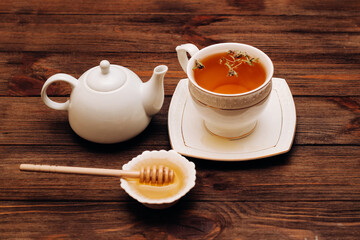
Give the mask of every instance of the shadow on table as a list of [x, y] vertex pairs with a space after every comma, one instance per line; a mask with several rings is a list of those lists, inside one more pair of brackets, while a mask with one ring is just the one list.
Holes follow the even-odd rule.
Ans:
[[289, 164], [290, 159], [293, 148], [288, 152], [283, 154], [265, 158], [253, 160], [239, 161], [213, 161], [201, 159], [191, 158], [187, 158], [196, 164], [197, 170], [237, 170], [242, 169], [240, 170], [261, 169], [265, 169]]
[[131, 151], [136, 151], [140, 153], [146, 150], [167, 150], [171, 149], [168, 136], [167, 129], [164, 129], [162, 125], [156, 121], [152, 121], [146, 129], [138, 135], [126, 141], [118, 143], [112, 144], [101, 144], [88, 141], [80, 137], [73, 131], [73, 141], [78, 145], [84, 148], [86, 151], [98, 153], [111, 153]]
[[[134, 235], [140, 235], [148, 239], [154, 238], [156, 233], [156, 239], [173, 239], [208, 239], [209, 237], [218, 235], [224, 227], [226, 223], [222, 216], [213, 209], [211, 205], [200, 202], [178, 201], [178, 203], [171, 207], [166, 209], [158, 210], [146, 208], [145, 206], [128, 203], [126, 207], [128, 212], [134, 217], [136, 224], [132, 227]], [[140, 231], [136, 234], [134, 231]], [[147, 229], [150, 231], [143, 231]]]

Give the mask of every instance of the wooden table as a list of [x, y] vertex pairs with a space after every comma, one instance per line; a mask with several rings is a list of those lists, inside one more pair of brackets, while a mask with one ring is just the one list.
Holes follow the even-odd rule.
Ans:
[[[13, 0], [0, 2], [0, 217], [0, 239], [248, 239], [359, 239], [360, 231], [360, 1], [322, 1], [305, 0], [285, 1], [268, 0], [238, 1], [165, 1], [161, 0], [137, 1], [68, 1]], [[131, 198], [120, 188], [118, 179], [71, 175], [25, 173], [18, 170], [19, 163], [50, 164], [91, 167], [118, 168], [145, 150], [171, 149], [167, 126], [169, 104], [177, 84], [185, 75], [178, 63], [175, 51], [176, 46], [188, 42], [194, 43], [200, 48], [219, 42], [238, 42], [250, 44], [266, 52], [273, 61], [276, 77], [285, 78], [293, 94], [297, 113], [297, 126], [295, 138], [291, 151], [285, 154], [254, 161], [226, 162], [187, 158], [196, 164], [197, 180], [195, 188], [172, 208], [159, 211], [148, 209]], [[111, 145], [101, 145], [88, 142], [77, 136], [69, 126], [66, 112], [49, 109], [43, 103], [39, 95], [43, 82], [54, 73], [65, 72], [77, 78], [89, 68], [98, 64], [103, 59], [130, 68], [144, 80], [149, 79], [155, 66], [165, 63], [169, 68], [165, 81], [165, 102], [161, 111], [142, 134], [127, 142]], [[48, 93], [63, 102], [71, 92], [67, 84], [55, 84]]]

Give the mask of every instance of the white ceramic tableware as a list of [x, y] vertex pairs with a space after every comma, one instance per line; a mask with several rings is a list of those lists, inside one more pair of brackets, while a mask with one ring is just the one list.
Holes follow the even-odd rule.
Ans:
[[[244, 137], [253, 132], [257, 124], [257, 120], [267, 105], [272, 88], [273, 64], [269, 57], [259, 49], [245, 44], [235, 43], [222, 43], [206, 47], [200, 50], [194, 44], [186, 44], [176, 47], [179, 62], [182, 68], [186, 73], [189, 80], [189, 90], [192, 102], [203, 120], [207, 129], [212, 133], [219, 136], [227, 138], [239, 138]], [[246, 53], [253, 58], [258, 58], [264, 67], [266, 74], [266, 80], [260, 87], [248, 92], [237, 94], [223, 94], [212, 92], [201, 87], [197, 84], [194, 78], [193, 70], [196, 60], [200, 60], [210, 55], [222, 52], [227, 52], [230, 50], [238, 50]], [[192, 57], [188, 60], [188, 54]]]
[[121, 179], [121, 187], [132, 197], [149, 208], [160, 209], [166, 208], [172, 206], [195, 186], [196, 175], [195, 164], [179, 154], [173, 150], [167, 151], [162, 150], [158, 151], [146, 151], [139, 155], [123, 166], [123, 170], [132, 171], [137, 170], [144, 165], [161, 165], [166, 166], [174, 170], [175, 176], [173, 183], [161, 187], [157, 186], [140, 185], [136, 181], [132, 181], [127, 179]]
[[172, 148], [177, 152], [185, 156], [199, 158], [207, 160], [226, 161], [240, 161], [264, 158], [288, 152], [291, 148], [294, 139], [296, 128], [296, 110], [293, 98], [289, 87], [285, 79], [273, 78], [272, 82], [273, 88], [272, 92], [269, 98], [269, 102], [264, 111], [259, 118], [257, 125], [253, 133], [244, 138], [236, 139], [230, 139], [216, 136], [212, 134], [206, 129], [200, 116], [191, 102], [188, 89], [188, 79], [184, 79], [180, 80], [175, 90], [169, 106], [168, 117], [168, 122], [169, 136]]
[[[56, 74], [50, 77], [44, 84], [41, 92], [41, 96], [45, 104], [49, 107], [56, 110], [67, 110], [70, 126], [78, 135], [87, 140], [99, 143], [115, 143], [125, 141], [141, 133], [148, 125], [152, 117], [161, 109], [164, 99], [164, 89], [163, 82], [164, 76], [168, 69], [164, 64], [156, 67], [150, 80], [144, 83], [140, 79], [134, 72], [122, 66], [110, 64], [107, 60], [102, 60], [100, 65], [92, 68], [85, 72], [78, 80], [67, 74]], [[49, 98], [46, 91], [51, 84], [58, 81], [63, 81], [69, 83], [72, 88], [70, 99], [63, 103], [55, 102]]]

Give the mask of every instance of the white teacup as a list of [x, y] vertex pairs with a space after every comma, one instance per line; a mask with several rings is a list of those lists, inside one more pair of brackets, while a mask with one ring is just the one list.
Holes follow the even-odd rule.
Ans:
[[[219, 136], [229, 138], [239, 138], [244, 137], [252, 133], [257, 125], [257, 121], [260, 115], [265, 108], [267, 104], [272, 88], [273, 65], [271, 60], [265, 53], [258, 49], [249, 45], [237, 43], [222, 43], [206, 47], [200, 50], [194, 44], [186, 44], [176, 47], [177, 54], [180, 65], [187, 75], [189, 80], [189, 90], [192, 102], [205, 123], [205, 127], [212, 133]], [[193, 68], [195, 64], [195, 60], [199, 60], [210, 55], [222, 52], [226, 52], [230, 50], [239, 50], [246, 53], [253, 58], [258, 58], [265, 69], [266, 75], [266, 80], [262, 85], [255, 89], [244, 93], [234, 94], [222, 94], [213, 92], [200, 87], [196, 82], [194, 78]], [[188, 53], [191, 57], [189, 60]]]

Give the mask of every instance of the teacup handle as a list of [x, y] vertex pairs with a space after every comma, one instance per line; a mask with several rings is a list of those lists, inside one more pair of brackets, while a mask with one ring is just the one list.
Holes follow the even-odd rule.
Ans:
[[47, 80], [44, 84], [41, 91], [41, 97], [45, 104], [49, 107], [56, 110], [67, 110], [69, 106], [69, 100], [63, 103], [56, 102], [50, 99], [47, 94], [47, 88], [53, 83], [57, 81], [63, 81], [68, 83], [71, 85], [72, 89], [77, 85], [78, 81], [77, 79], [67, 74], [60, 73], [52, 76], [48, 79]]
[[188, 58], [187, 54], [188, 52], [191, 57], [199, 51], [199, 49], [193, 44], [187, 43], [189, 44], [184, 44], [176, 47], [177, 54], [179, 62], [184, 72], [187, 73], [187, 67], [189, 59]]

